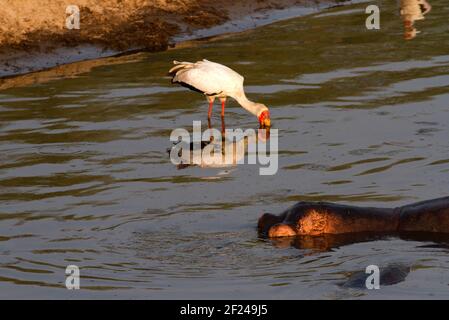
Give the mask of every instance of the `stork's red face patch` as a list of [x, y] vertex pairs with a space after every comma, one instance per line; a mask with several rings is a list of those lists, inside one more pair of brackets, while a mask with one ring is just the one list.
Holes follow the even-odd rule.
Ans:
[[264, 110], [259, 116], [259, 121], [260, 125], [262, 128], [269, 127], [271, 126], [270, 115], [269, 111], [268, 110]]

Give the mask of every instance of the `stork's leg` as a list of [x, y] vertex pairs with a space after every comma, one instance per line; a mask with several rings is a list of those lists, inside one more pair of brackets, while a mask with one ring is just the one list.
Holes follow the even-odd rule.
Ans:
[[207, 97], [209, 103], [208, 116], [208, 120], [210, 121], [212, 114], [213, 105], [215, 98], [216, 97]]
[[210, 120], [212, 115], [213, 103], [214, 102], [209, 102], [208, 116], [208, 120]]
[[222, 134], [224, 138], [225, 135], [225, 119], [224, 121], [225, 110], [226, 98], [220, 98], [222, 108], [221, 113], [222, 130]]
[[211, 120], [212, 119], [208, 118], [208, 129], [211, 129], [212, 128], [211, 124]]
[[[210, 130], [212, 129], [211, 120], [209, 117], [208, 122], [208, 129]], [[214, 141], [214, 137], [215, 136], [211, 135], [209, 141], [212, 142]]]
[[225, 110], [226, 98], [220, 98], [221, 103], [222, 107], [221, 116], [223, 119], [224, 117]]

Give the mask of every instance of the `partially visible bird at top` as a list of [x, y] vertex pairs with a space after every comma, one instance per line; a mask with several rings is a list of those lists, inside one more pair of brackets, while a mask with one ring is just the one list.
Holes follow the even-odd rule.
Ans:
[[228, 96], [233, 98], [245, 109], [257, 117], [261, 128], [269, 128], [271, 125], [269, 109], [264, 104], [252, 102], [246, 97], [243, 86], [244, 78], [235, 71], [224, 65], [204, 59], [195, 63], [172, 61], [176, 65], [168, 72], [173, 76], [172, 83], [177, 83], [194, 91], [202, 93], [205, 95], [209, 103], [208, 118], [210, 120], [212, 113], [213, 104], [216, 98], [220, 99], [222, 107], [221, 114], [223, 120], [224, 116], [226, 100]]

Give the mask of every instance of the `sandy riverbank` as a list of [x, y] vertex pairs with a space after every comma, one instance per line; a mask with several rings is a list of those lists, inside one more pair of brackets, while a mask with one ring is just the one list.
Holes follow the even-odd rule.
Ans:
[[[222, 0], [79, 0], [37, 0], [31, 1], [4, 0], [0, 9], [0, 77], [16, 75], [44, 69], [72, 62], [110, 56], [119, 53], [134, 50], [156, 51], [167, 49], [176, 38], [194, 38], [195, 31], [207, 29], [235, 21], [235, 26], [245, 17], [263, 20], [263, 15], [269, 16], [269, 12], [301, 6], [316, 6], [323, 2], [329, 4], [344, 1], [300, 0], [242, 0], [238, 1]], [[66, 7], [71, 4], [77, 4], [80, 10], [80, 29], [69, 30], [65, 26], [66, 16]], [[251, 22], [255, 27], [258, 21]]]

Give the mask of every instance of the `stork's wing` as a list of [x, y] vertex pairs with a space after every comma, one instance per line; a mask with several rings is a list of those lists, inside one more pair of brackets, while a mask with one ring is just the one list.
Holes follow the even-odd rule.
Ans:
[[200, 68], [193, 68], [191, 69], [183, 69], [177, 72], [175, 76], [172, 81], [181, 83], [192, 87], [208, 95], [213, 95], [221, 93], [223, 90], [221, 87], [216, 74], [212, 73]]
[[175, 65], [170, 71], [173, 75], [172, 83], [178, 82], [197, 91], [203, 92], [208, 95], [215, 95], [220, 94], [231, 95], [237, 90], [243, 87], [243, 77], [231, 69], [223, 65], [205, 60], [194, 63], [174, 61]]

